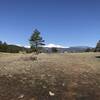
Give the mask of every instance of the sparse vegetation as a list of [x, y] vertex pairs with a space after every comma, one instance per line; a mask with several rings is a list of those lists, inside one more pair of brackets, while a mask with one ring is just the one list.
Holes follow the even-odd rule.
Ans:
[[[96, 39], [100, 39], [100, 0], [0, 0], [0, 59], [0, 100], [100, 100], [100, 40]], [[98, 41], [95, 45], [96, 40]]]
[[[5, 53], [0, 53], [0, 100], [100, 100], [100, 79], [99, 81], [100, 75], [100, 67], [99, 69], [100, 63], [100, 53], [93, 53], [94, 49], [95, 48], [88, 48], [84, 51], [87, 52], [91, 52], [89, 53], [62, 53], [64, 54], [57, 53], [59, 49], [55, 47], [51, 48], [51, 50], [52, 54], [47, 53], [47, 54], [43, 53], [39, 54], [41, 51], [42, 45], [44, 45], [44, 41], [40, 35], [40, 32], [37, 30], [35, 30], [32, 35], [30, 39], [31, 48], [26, 48], [13, 45], [9, 45], [5, 42], [0, 41], [0, 52], [7, 52]], [[100, 47], [99, 46], [100, 42], [99, 40], [95, 49], [96, 52], [99, 52]], [[20, 52], [19, 54], [14, 54], [12, 53], [17, 53]]]
[[100, 55], [100, 53], [68, 53], [58, 54], [60, 53], [54, 54], [46, 54], [42, 53], [38, 55], [36, 55], [38, 58], [38, 62], [33, 62], [34, 58], [30, 59], [33, 55], [31, 54], [16, 54], [0, 53], [0, 100], [49, 100], [100, 100], [100, 66], [100, 61], [95, 57], [99, 55]]

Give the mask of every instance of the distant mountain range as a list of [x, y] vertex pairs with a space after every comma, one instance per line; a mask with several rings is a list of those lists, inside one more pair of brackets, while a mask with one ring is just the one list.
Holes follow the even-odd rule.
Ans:
[[[76, 47], [63, 48], [59, 47], [54, 47], [58, 50], [56, 51], [60, 53], [69, 52], [85, 52], [88, 48], [92, 49], [92, 47], [84, 46], [74, 46]], [[6, 52], [17, 53], [21, 51], [25, 51], [30, 53], [31, 51], [31, 49], [27, 47], [24, 47], [16, 45], [5, 45], [7, 46], [6, 49], [3, 50], [1, 47], [0, 51], [3, 52], [3, 51]], [[52, 53], [52, 47], [43, 47], [42, 52], [47, 53]]]
[[[84, 46], [74, 46], [76, 47], [63, 48], [57, 48], [58, 52], [62, 53], [65, 52], [83, 52], [87, 49], [89, 48], [92, 49], [92, 47]], [[47, 52], [51, 53], [52, 52], [52, 48], [46, 47], [45, 46], [43, 50], [45, 51], [43, 52]]]

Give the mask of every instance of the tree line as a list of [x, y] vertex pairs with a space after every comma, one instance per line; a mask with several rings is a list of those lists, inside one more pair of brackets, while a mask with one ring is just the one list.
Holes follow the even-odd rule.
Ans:
[[13, 53], [19, 53], [21, 51], [27, 51], [27, 49], [26, 48], [15, 45], [9, 45], [5, 42], [0, 41], [0, 52]]
[[[30, 48], [21, 47], [16, 45], [9, 45], [5, 42], [0, 41], [0, 52], [15, 53], [24, 52], [29, 53], [36, 52], [37, 54], [41, 52], [43, 52], [43, 46], [45, 45], [44, 41], [45, 42], [41, 35], [41, 33], [36, 29], [32, 32], [32, 36], [31, 34], [29, 41], [30, 45]], [[91, 48], [87, 48], [85, 52], [100, 52], [100, 40], [99, 40], [96, 46], [96, 48], [92, 48], [91, 50]], [[56, 53], [57, 51], [58, 53], [58, 49], [55, 47], [53, 47], [52, 50], [52, 52]]]

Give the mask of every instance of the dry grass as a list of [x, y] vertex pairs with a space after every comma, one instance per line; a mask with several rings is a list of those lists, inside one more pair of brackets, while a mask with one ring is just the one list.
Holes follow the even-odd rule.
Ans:
[[34, 62], [33, 58], [34, 58], [32, 54], [10, 54], [0, 53], [0, 100], [100, 100], [100, 57], [99, 59], [100, 53], [75, 53], [57, 54], [39, 54]]

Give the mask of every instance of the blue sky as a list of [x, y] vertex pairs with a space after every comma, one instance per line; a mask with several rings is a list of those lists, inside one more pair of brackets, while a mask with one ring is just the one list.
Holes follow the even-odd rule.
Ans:
[[30, 38], [32, 31], [36, 28], [40, 31], [42, 36], [44, 39], [46, 44], [53, 44], [65, 46], [67, 47], [72, 46], [90, 46], [94, 47], [96, 44], [96, 43], [100, 38], [100, 0], [0, 0], [0, 40], [5, 41], [8, 43], [13, 44], [19, 44], [25, 46], [25, 45], [29, 45], [28, 40]]

